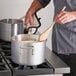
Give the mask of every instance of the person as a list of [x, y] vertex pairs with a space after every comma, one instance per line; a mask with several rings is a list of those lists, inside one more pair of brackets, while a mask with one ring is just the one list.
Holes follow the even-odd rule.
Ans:
[[[53, 0], [54, 6], [54, 21], [56, 22], [53, 28], [52, 37], [52, 48], [53, 52], [59, 56], [66, 64], [70, 66], [71, 70], [71, 73], [69, 74], [64, 74], [64, 76], [76, 76], [76, 66], [75, 68], [76, 62], [76, 0]], [[25, 23], [26, 25], [30, 24], [30, 25], [34, 24], [34, 20], [33, 16], [35, 12], [39, 11], [41, 8], [45, 8], [50, 2], [52, 0], [34, 0], [32, 3], [25, 16]], [[66, 6], [66, 9], [65, 10], [61, 11], [64, 6]]]

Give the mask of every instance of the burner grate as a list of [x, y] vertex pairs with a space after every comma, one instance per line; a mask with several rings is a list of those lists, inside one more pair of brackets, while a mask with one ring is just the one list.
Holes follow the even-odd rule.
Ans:
[[[0, 76], [11, 76], [13, 74], [11, 73], [10, 69], [6, 63], [1, 54], [1, 51], [0, 51]], [[1, 49], [0, 49], [1, 50]]]
[[11, 42], [7, 42], [7, 41], [0, 40], [0, 47], [4, 50], [12, 49], [11, 48]]

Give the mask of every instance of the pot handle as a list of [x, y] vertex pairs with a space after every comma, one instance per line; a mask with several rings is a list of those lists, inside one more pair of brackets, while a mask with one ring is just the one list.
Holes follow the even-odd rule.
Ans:
[[41, 25], [40, 19], [42, 18], [38, 18], [37, 13], [34, 14], [36, 24], [34, 24], [39, 26], [33, 26], [25, 27], [24, 32], [25, 34], [29, 34], [27, 33], [33, 28], [36, 30], [31, 34], [35, 34], [38, 30], [38, 29]]
[[20, 49], [24, 50], [24, 49], [28, 50], [26, 49], [31, 49], [33, 51], [31, 52], [33, 56], [34, 54], [34, 46], [28, 46], [24, 47], [20, 46]]
[[[38, 29], [41, 25], [40, 19], [42, 18], [38, 18], [37, 13], [36, 11], [34, 15], [35, 19], [35, 22], [37, 22], [38, 26], [36, 26], [24, 27], [24, 34], [28, 34], [29, 31], [33, 28], [35, 28], [35, 31], [31, 34], [35, 34], [38, 30]], [[25, 18], [25, 16], [23, 16], [19, 18], [21, 20]], [[36, 25], [36, 24], [35, 23], [35, 25]]]

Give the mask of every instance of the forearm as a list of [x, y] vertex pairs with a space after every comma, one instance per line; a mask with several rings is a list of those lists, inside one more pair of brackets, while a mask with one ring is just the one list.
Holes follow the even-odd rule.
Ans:
[[33, 1], [25, 16], [25, 25], [29, 25], [27, 24], [33, 25], [34, 23], [34, 18], [33, 17], [34, 13], [47, 5], [49, 5], [47, 4], [51, 1], [49, 0], [33, 0]]
[[48, 5], [48, 3], [52, 0], [34, 0], [33, 3], [32, 3], [30, 8], [29, 9], [30, 14], [32, 12], [33, 15], [35, 12]]
[[34, 0], [30, 7], [28, 11], [30, 11], [27, 13], [32, 13], [32, 15], [37, 11], [42, 8], [43, 8], [43, 7], [39, 1], [38, 0]]

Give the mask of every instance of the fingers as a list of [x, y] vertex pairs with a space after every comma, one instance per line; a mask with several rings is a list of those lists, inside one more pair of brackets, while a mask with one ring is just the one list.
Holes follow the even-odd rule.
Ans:
[[67, 16], [66, 12], [65, 11], [61, 12], [58, 16], [58, 22], [62, 24], [64, 24], [66, 20]]
[[61, 11], [60, 13], [55, 16], [54, 20], [59, 23], [62, 24], [66, 23], [67, 17], [67, 12], [65, 11]]
[[26, 18], [25, 20], [25, 24], [26, 26], [31, 25], [35, 24], [34, 23], [34, 22], [33, 18]]
[[34, 24], [34, 16], [33, 18], [32, 14], [27, 13], [25, 17], [25, 21], [24, 22], [25, 26], [32, 25]]

